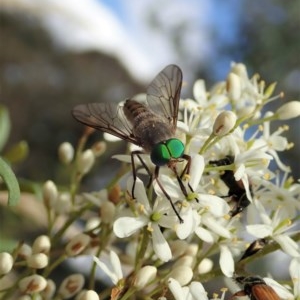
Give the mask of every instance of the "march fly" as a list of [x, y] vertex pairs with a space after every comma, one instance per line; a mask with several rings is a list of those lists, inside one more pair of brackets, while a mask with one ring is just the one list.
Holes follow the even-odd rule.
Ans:
[[[73, 116], [80, 122], [101, 131], [108, 133], [139, 146], [144, 150], [131, 152], [131, 158], [134, 182], [132, 190], [132, 196], [134, 199], [134, 189], [137, 176], [135, 167], [134, 156], [137, 156], [143, 166], [149, 174], [151, 183], [153, 176], [163, 193], [170, 202], [173, 209], [181, 223], [183, 221], [170, 197], [158, 179], [160, 167], [165, 166], [169, 167], [175, 174], [183, 194], [187, 197], [188, 193], [182, 181], [182, 177], [185, 173], [189, 173], [191, 159], [189, 155], [184, 154], [185, 147], [183, 143], [175, 137], [181, 88], [182, 86], [182, 71], [177, 65], [168, 65], [156, 76], [147, 88], [147, 93], [146, 102], [142, 103], [132, 99], [126, 99], [123, 105], [117, 105], [109, 103], [98, 103], [82, 104], [75, 107], [72, 111]], [[141, 157], [141, 153], [149, 153], [151, 160], [155, 166], [155, 170], [153, 175]], [[188, 161], [183, 173], [179, 175], [176, 168], [176, 163], [183, 160]], [[187, 185], [192, 190], [191, 186]]]

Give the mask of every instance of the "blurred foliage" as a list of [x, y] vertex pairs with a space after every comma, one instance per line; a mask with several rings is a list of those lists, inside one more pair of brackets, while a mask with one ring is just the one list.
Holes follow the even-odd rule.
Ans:
[[[43, 181], [50, 178], [55, 179], [62, 176], [57, 161], [57, 149], [59, 144], [67, 140], [75, 145], [82, 131], [82, 126], [73, 119], [70, 112], [73, 106], [80, 103], [103, 101], [113, 101], [118, 102], [124, 99], [124, 95], [132, 95], [138, 91], [142, 90], [140, 86], [132, 81], [124, 69], [115, 60], [100, 53], [73, 53], [65, 52], [54, 44], [48, 34], [41, 26], [38, 20], [28, 15], [1, 11], [0, 16], [1, 23], [0, 30], [0, 37], [5, 43], [0, 49], [0, 66], [1, 102], [7, 106], [11, 114], [13, 134], [8, 143], [13, 144], [22, 139], [27, 140], [31, 150], [29, 157], [25, 162], [17, 167], [16, 171], [20, 176], [34, 180]], [[107, 153], [100, 163], [105, 163], [111, 155]], [[118, 143], [110, 148], [121, 147]], [[95, 139], [101, 135], [95, 134]], [[111, 168], [111, 162], [106, 167]], [[110, 151], [119, 152], [113, 149]]]
[[[0, 156], [0, 189], [1, 187], [1, 178], [6, 186], [8, 192], [7, 199], [7, 203], [10, 205], [15, 205], [18, 203], [20, 196], [20, 190], [18, 182], [16, 177], [10, 166], [11, 163], [22, 160], [27, 156], [28, 150], [27, 143], [23, 141], [10, 149], [4, 154], [4, 158]], [[2, 105], [0, 105], [0, 151], [3, 149], [8, 140], [10, 132], [11, 123], [8, 110]]]

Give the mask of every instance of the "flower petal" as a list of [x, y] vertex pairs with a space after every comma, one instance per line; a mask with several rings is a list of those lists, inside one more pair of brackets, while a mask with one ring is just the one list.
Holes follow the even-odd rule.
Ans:
[[136, 218], [130, 217], [122, 217], [118, 219], [114, 222], [113, 228], [114, 232], [117, 237], [122, 238], [127, 237], [131, 235], [147, 224], [147, 218], [141, 216]]
[[210, 213], [217, 217], [221, 217], [225, 215], [230, 211], [230, 207], [227, 202], [223, 199], [217, 196], [206, 194], [198, 194], [197, 199], [198, 197], [199, 203], [200, 205], [206, 208], [208, 208]]
[[192, 281], [190, 285], [190, 292], [194, 299], [203, 300], [208, 300], [207, 293], [204, 288], [202, 284], [200, 282], [196, 282]]
[[283, 235], [278, 235], [273, 237], [276, 242], [280, 245], [283, 251], [293, 257], [299, 257], [299, 245], [292, 239], [289, 236], [285, 235], [281, 234]]
[[234, 261], [231, 253], [228, 247], [224, 245], [220, 245], [220, 260], [219, 258], [220, 267], [224, 275], [228, 277], [232, 277], [234, 273]]
[[271, 236], [272, 234], [273, 229], [272, 226], [263, 224], [257, 224], [255, 225], [248, 225], [246, 226], [246, 230], [252, 235], [258, 238], [264, 238], [268, 236]]
[[[143, 183], [137, 176], [135, 183], [134, 195], [138, 202], [142, 204], [145, 208], [145, 209], [149, 211], [150, 209], [149, 203], [145, 188]], [[131, 193], [134, 182], [133, 176], [131, 176], [128, 178], [127, 185], [127, 190]]]
[[165, 262], [169, 261], [172, 257], [172, 255], [170, 247], [162, 233], [159, 227], [156, 223], [152, 223], [153, 230], [152, 234], [152, 238], [153, 248], [155, 253], [158, 257], [158, 258], [164, 262]]
[[110, 258], [111, 264], [113, 268], [114, 272], [119, 280], [123, 278], [123, 274], [122, 272], [120, 260], [118, 256], [114, 251], [110, 251]]
[[192, 161], [190, 173], [190, 179], [189, 183], [193, 190], [196, 190], [200, 182], [203, 172], [205, 166], [204, 161], [204, 157], [201, 155], [197, 155], [199, 154], [192, 156]]
[[300, 257], [298, 257], [293, 259], [292, 260], [289, 268], [290, 276], [294, 283], [294, 294], [295, 298], [300, 297]]

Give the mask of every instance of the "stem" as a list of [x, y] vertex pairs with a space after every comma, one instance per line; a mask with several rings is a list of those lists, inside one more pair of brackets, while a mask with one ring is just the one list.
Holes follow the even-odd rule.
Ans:
[[143, 230], [141, 243], [140, 244], [137, 255], [135, 265], [135, 272], [139, 270], [142, 267], [144, 258], [147, 248], [149, 240], [149, 233], [146, 227]]

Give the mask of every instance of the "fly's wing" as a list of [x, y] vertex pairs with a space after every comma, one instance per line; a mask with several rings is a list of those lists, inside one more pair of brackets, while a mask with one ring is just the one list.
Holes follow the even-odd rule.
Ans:
[[182, 71], [178, 66], [174, 65], [168, 65], [156, 76], [147, 89], [147, 102], [150, 108], [154, 113], [159, 115], [163, 117], [167, 122], [171, 123], [175, 131], [176, 128], [178, 112], [179, 102], [182, 83]]
[[122, 139], [130, 142], [140, 146], [139, 138], [135, 137], [132, 131], [132, 125], [126, 118], [123, 111], [123, 107], [112, 104], [106, 103], [90, 103], [88, 104], [82, 104], [77, 106], [73, 108], [72, 113], [73, 117], [80, 122], [88, 126], [92, 127], [96, 129], [113, 135]]

